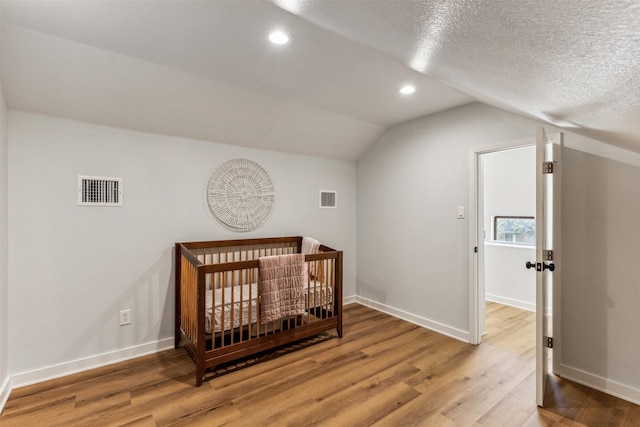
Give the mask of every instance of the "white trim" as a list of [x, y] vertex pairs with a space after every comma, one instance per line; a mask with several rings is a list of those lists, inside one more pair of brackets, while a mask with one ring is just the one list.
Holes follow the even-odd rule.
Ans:
[[561, 364], [557, 374], [564, 378], [619, 398], [631, 402], [640, 406], [640, 389], [609, 379], [585, 371], [577, 368]]
[[499, 296], [488, 293], [484, 295], [486, 300], [514, 307], [533, 312], [535, 312], [536, 308], [535, 304], [530, 303], [514, 299]]
[[128, 360], [147, 355], [174, 348], [174, 337], [161, 340], [93, 356], [21, 373], [12, 376], [12, 384], [13, 388], [18, 388], [93, 369]]
[[532, 136], [515, 140], [502, 142], [503, 143], [492, 144], [483, 146], [473, 147], [469, 149], [470, 153], [475, 154], [485, 154], [495, 152], [520, 148], [525, 148], [530, 147], [535, 145], [535, 134]]
[[1, 414], [12, 391], [13, 390], [12, 385], [11, 377], [7, 377], [4, 382], [0, 388], [0, 414]]
[[347, 305], [358, 302], [357, 301], [357, 298], [354, 294], [353, 296], [345, 297], [343, 299], [343, 305]]
[[484, 245], [488, 246], [505, 247], [523, 249], [530, 249], [535, 250], [536, 247], [535, 244], [530, 244], [520, 243], [522, 244], [514, 243], [509, 243], [493, 241], [484, 241]]
[[356, 302], [368, 307], [406, 321], [461, 341], [469, 343], [469, 332], [458, 329], [420, 316], [409, 313], [400, 309], [394, 308], [387, 305], [376, 302], [360, 296], [356, 296]]
[[[484, 287], [479, 282], [481, 264], [478, 263], [478, 258], [482, 256], [484, 249], [482, 243], [484, 238], [480, 239], [478, 235], [480, 228], [478, 227], [479, 217], [483, 215], [478, 213], [478, 209], [479, 203], [477, 199], [480, 195], [478, 189], [479, 183], [478, 181], [480, 166], [479, 156], [480, 152], [470, 148], [469, 153], [469, 185], [468, 189], [469, 205], [469, 210], [468, 214], [469, 222], [469, 234], [468, 239], [469, 259], [468, 266], [469, 288], [469, 299], [468, 303], [469, 317], [469, 342], [473, 344], [479, 344], [484, 331], [481, 331], [480, 323], [480, 287]], [[483, 271], [481, 276], [484, 277]]]

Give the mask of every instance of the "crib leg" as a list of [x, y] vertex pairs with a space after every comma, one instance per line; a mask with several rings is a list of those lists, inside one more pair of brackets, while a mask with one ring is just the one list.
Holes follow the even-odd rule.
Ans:
[[197, 363], [196, 368], [196, 386], [198, 387], [202, 385], [203, 379], [205, 374], [205, 370], [204, 363]]

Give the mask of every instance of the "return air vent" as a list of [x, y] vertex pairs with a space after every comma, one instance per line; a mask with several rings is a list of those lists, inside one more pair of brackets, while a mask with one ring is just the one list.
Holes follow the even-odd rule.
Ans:
[[122, 206], [122, 178], [101, 177], [89, 176], [78, 176], [78, 206]]
[[337, 208], [337, 198], [336, 191], [320, 190], [320, 208]]

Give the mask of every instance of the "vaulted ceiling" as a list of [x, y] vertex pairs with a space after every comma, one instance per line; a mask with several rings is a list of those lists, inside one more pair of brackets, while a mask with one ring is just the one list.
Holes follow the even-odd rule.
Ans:
[[[117, 127], [309, 155], [358, 160], [388, 126], [477, 101], [640, 152], [640, 3], [636, 0], [482, 0], [389, 1], [385, 0], [329, 1], [307, 0], [235, 1], [4, 0], [0, 2], [2, 85], [9, 108], [79, 119]], [[288, 32], [291, 41], [283, 46], [270, 43], [267, 36], [275, 28]], [[412, 95], [400, 95], [398, 88], [410, 83], [417, 89]]]

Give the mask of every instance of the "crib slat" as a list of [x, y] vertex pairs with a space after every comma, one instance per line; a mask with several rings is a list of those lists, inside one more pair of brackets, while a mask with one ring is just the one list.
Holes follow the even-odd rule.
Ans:
[[[244, 285], [247, 279], [246, 274], [247, 276], [247, 270], [241, 270], [240, 297], [240, 302], [239, 307], [240, 305], [239, 315], [240, 334], [239, 336], [240, 342], [244, 342], [244, 335], [243, 331], [244, 327]], [[250, 323], [250, 319], [247, 319], [247, 324]], [[250, 283], [248, 287], [251, 287]]]
[[[240, 292], [242, 289], [242, 284], [240, 274], [242, 270], [238, 270], [233, 272], [233, 280], [231, 296], [232, 299], [231, 306], [230, 326], [232, 343], [237, 340], [236, 335], [234, 332], [236, 323], [239, 325], [239, 329], [241, 331], [242, 325], [239, 319], [239, 315], [238, 310], [236, 304], [237, 299], [235, 293], [240, 285]], [[242, 300], [240, 298], [240, 305]]]
[[[260, 316], [261, 318], [260, 309], [260, 296], [259, 285], [258, 285], [256, 298], [258, 302], [256, 316], [257, 321], [256, 322], [256, 335], [259, 339], [261, 333], [262, 327], [261, 321]], [[259, 272], [257, 269], [256, 274], [256, 282], [259, 284], [260, 277]]]
[[221, 303], [220, 308], [221, 306], [220, 313], [221, 311], [220, 320], [220, 329], [221, 341], [220, 346], [224, 348], [224, 342], [225, 320], [225, 292], [227, 284], [226, 285], [227, 279], [227, 272], [222, 273], [221, 296]]
[[[249, 339], [251, 339], [252, 335], [252, 331], [253, 321], [252, 323], [253, 315], [253, 286], [251, 285], [249, 288], [249, 305], [248, 310], [249, 320], [249, 324], [248, 331]], [[249, 270], [249, 277], [250, 275], [249, 284], [253, 284], [253, 269]]]
[[312, 261], [314, 265], [314, 270], [315, 274], [312, 279], [312, 292], [313, 298], [311, 308], [313, 311], [313, 322], [317, 322], [318, 318], [318, 304], [317, 297], [318, 289], [317, 291], [318, 283], [317, 276], [318, 272], [317, 267], [317, 261]]
[[216, 283], [219, 279], [216, 276], [220, 273], [212, 273], [212, 277], [211, 286], [208, 292], [211, 292], [211, 329], [210, 334], [211, 332], [211, 345], [212, 349], [216, 349], [215, 337], [216, 323], [215, 312], [215, 308], [217, 303], [216, 298], [216, 290], [217, 286]]
[[305, 278], [305, 282], [307, 297], [306, 306], [307, 310], [306, 311], [307, 323], [310, 323], [311, 319], [311, 285], [310, 272], [309, 274], [310, 268], [310, 261], [305, 261], [307, 267], [306, 272], [307, 270], [307, 274]]

